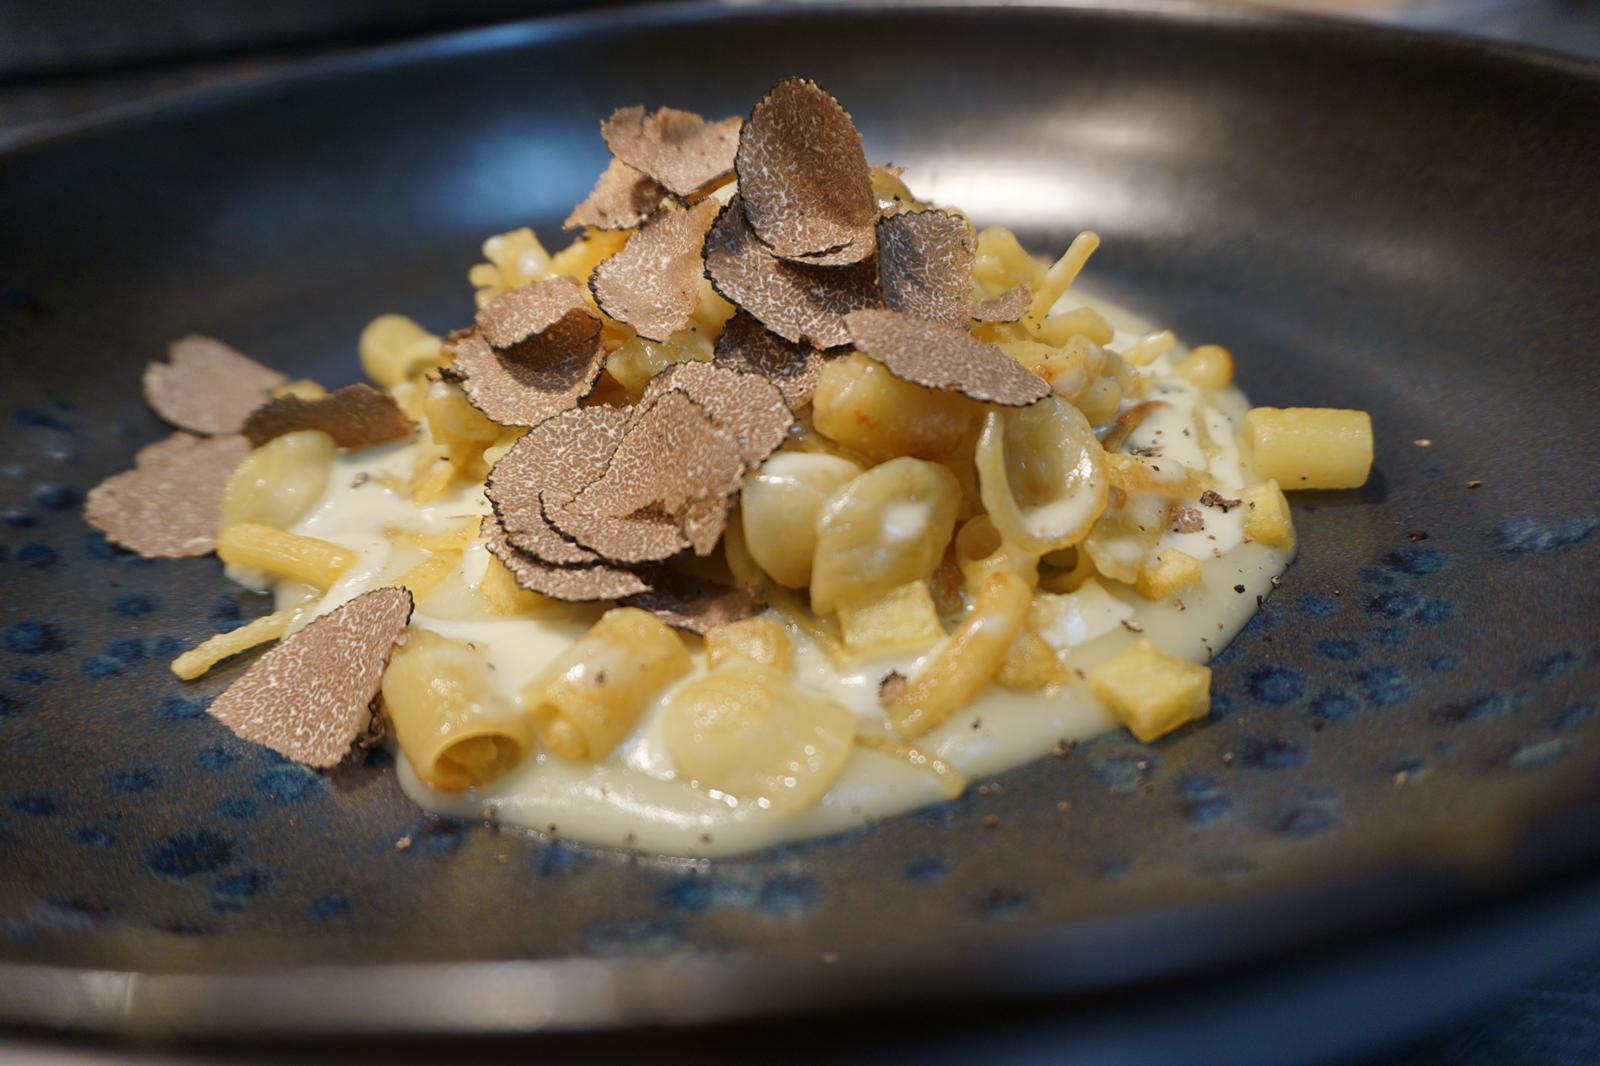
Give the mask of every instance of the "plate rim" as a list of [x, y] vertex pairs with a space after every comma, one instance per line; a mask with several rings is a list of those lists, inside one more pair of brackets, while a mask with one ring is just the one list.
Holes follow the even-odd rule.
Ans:
[[[1264, 886], [1179, 906], [1155, 906], [1112, 916], [1073, 919], [1054, 930], [1001, 937], [981, 968], [959, 965], [937, 949], [884, 964], [799, 959], [758, 952], [677, 955], [656, 959], [522, 959], [435, 963], [320, 964], [247, 969], [144, 972], [0, 961], [0, 1025], [138, 1038], [235, 1040], [290, 1036], [551, 1033], [623, 1029], [645, 1025], [683, 1027], [859, 1005], [866, 989], [877, 1003], [976, 1002], [1098, 993], [1259, 960], [1269, 963], [1299, 952], [1323, 952], [1341, 936], [1378, 940], [1428, 908], [1446, 907], [1433, 923], [1459, 925], [1490, 920], [1560, 879], [1600, 871], [1600, 821], [1574, 817], [1584, 802], [1600, 802], [1600, 780], [1549, 793], [1506, 818], [1510, 831], [1493, 855], [1406, 854], [1406, 849], [1317, 883]], [[1419, 48], [1481, 62], [1540, 68], [1600, 88], [1600, 62], [1542, 48], [1459, 33], [1196, 0], [997, 0], [876, 0], [790, 0], [762, 7], [728, 0], [664, 3], [611, 5], [450, 32], [303, 61], [288, 70], [239, 76], [77, 116], [0, 144], [0, 167], [88, 139], [259, 99], [282, 89], [464, 54], [509, 50], [615, 27], [618, 18], [634, 28], [793, 16], [870, 17], [886, 12], [1022, 11], [1078, 18], [1237, 26], [1258, 32], [1289, 28], [1341, 47], [1347, 41]], [[1075, 954], [1120, 943], [1157, 947], [1111, 972], [1058, 965]], [[1362, 888], [1399, 879], [1408, 889], [1378, 894]], [[1502, 876], [1483, 878], [1484, 866], [1499, 866]], [[1172, 927], [1187, 931], [1182, 943], [1173, 943]]]

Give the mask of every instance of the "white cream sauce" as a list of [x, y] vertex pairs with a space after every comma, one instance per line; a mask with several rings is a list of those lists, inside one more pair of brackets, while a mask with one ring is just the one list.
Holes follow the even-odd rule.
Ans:
[[[601, 764], [574, 764], [540, 751], [502, 779], [463, 794], [446, 794], [425, 786], [398, 752], [399, 779], [408, 796], [429, 811], [473, 819], [492, 807], [500, 820], [576, 840], [686, 857], [735, 855], [789, 840], [839, 832], [949, 798], [944, 783], [931, 772], [879, 751], [858, 746], [842, 774], [813, 809], [788, 814], [734, 804], [677, 780], [659, 731], [660, 711], [676, 686], [646, 711], [633, 733]], [[1078, 675], [1063, 688], [1047, 694], [1014, 693], [994, 686], [915, 745], [971, 779], [1001, 771], [1050, 752], [1060, 741], [1086, 738], [1117, 727], [1082, 676], [1143, 634], [1169, 652], [1202, 663], [1221, 650], [1245, 623], [1288, 562], [1288, 553], [1244, 541], [1240, 512], [1206, 508], [1203, 532], [1163, 534], [1158, 546], [1178, 548], [1203, 561], [1203, 581], [1176, 601], [1149, 603], [1126, 585], [1095, 581], [1060, 599], [1040, 633]], [[328, 490], [292, 530], [356, 551], [359, 562], [303, 616], [308, 620], [409, 569], [422, 555], [396, 546], [384, 530], [444, 533], [489, 510], [480, 485], [464, 489], [420, 509], [394, 488], [411, 474], [411, 447], [399, 445], [338, 456]], [[457, 572], [419, 603], [412, 624], [473, 645], [492, 664], [495, 687], [512, 706], [523, 706], [523, 688], [598, 617], [599, 607], [562, 607], [548, 617], [486, 620], [472, 601], [488, 561], [482, 544], [472, 545]], [[1236, 435], [1249, 405], [1237, 389], [1203, 394], [1171, 372], [1184, 351], [1175, 349], [1139, 371], [1155, 379], [1146, 398], [1166, 402], [1131, 435], [1128, 447], [1161, 448], [1158, 462], [1208, 469], [1223, 493], [1247, 484]], [[888, 732], [876, 698], [880, 681], [892, 669], [912, 678], [938, 648], [913, 656], [873, 660], [838, 673], [821, 650], [791, 630], [796, 640], [795, 681], [854, 711], [864, 735]], [[1072, 291], [1064, 304], [1093, 303], [1119, 330], [1112, 347], [1124, 349], [1148, 328], [1124, 311]], [[928, 517], [910, 503], [891, 519], [912, 538]], [[305, 587], [285, 583], [277, 589], [281, 606], [301, 602]], [[234, 577], [259, 586], [261, 576], [239, 571]], [[704, 654], [697, 651], [695, 675], [704, 670]]]

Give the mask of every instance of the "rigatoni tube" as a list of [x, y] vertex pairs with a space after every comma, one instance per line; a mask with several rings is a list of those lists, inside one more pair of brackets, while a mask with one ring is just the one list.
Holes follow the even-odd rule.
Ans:
[[606, 612], [591, 629], [560, 656], [523, 692], [541, 741], [553, 753], [568, 760], [603, 759], [631, 729], [646, 706], [670, 684], [689, 673], [692, 664], [681, 639], [653, 615], [635, 608], [619, 608]]
[[384, 703], [398, 742], [418, 776], [431, 787], [446, 791], [459, 791], [488, 782], [515, 767], [534, 745], [533, 720], [517, 712], [490, 689], [488, 663], [471, 647], [429, 631], [412, 629], [394, 652], [381, 684]]

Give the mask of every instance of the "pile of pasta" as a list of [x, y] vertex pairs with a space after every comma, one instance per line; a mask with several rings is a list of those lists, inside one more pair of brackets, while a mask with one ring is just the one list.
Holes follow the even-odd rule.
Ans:
[[[1361, 411], [1255, 408], [1246, 420], [1245, 445], [1260, 480], [1226, 499], [1206, 472], [1124, 446], [1155, 408], [1145, 367], [1176, 349], [1171, 332], [1152, 333], [1119, 350], [1103, 315], [1064, 298], [1099, 242], [1085, 232], [1050, 266], [1033, 259], [1011, 233], [917, 201], [894, 168], [870, 167], [848, 113], [815, 84], [793, 78], [774, 88], [745, 121], [629, 107], [601, 125], [614, 159], [567, 223], [581, 235], [552, 255], [528, 228], [490, 238], [470, 275], [480, 312], [470, 327], [442, 337], [397, 314], [375, 319], [360, 336], [360, 361], [372, 383], [328, 393], [312, 382], [290, 382], [214, 341], [190, 337], [146, 377], [151, 404], [184, 431], [91, 495], [89, 517], [116, 542], [151, 555], [218, 554], [224, 562], [298, 591], [285, 608], [204, 642], [172, 664], [179, 677], [196, 679], [227, 658], [276, 640], [211, 709], [236, 732], [310, 765], [331, 766], [387, 727], [425, 783], [452, 792], [486, 784], [541, 750], [566, 761], [605, 760], [664, 696], [662, 735], [679, 777], [718, 796], [782, 811], [816, 802], [860, 744], [895, 753], [960, 786], [958, 775], [916, 746], [988, 685], [1042, 692], [1069, 683], [1070, 663], [1041, 636], [1062, 599], [1091, 581], [1125, 583], [1152, 601], [1179, 597], [1201, 578], [1202, 560], [1156, 545], [1163, 531], [1209, 507], [1241, 508], [1247, 538], [1288, 549], [1295, 537], [1283, 489], [1342, 488], [1364, 483], [1372, 458], [1371, 424]], [[390, 530], [398, 563], [375, 587], [339, 605], [326, 598], [356, 561], [351, 550], [291, 530], [327, 494], [338, 453], [399, 444], [410, 450], [410, 470], [375, 487], [422, 509], [465, 489], [487, 504], [445, 531]], [[592, 617], [592, 624], [512, 703], [497, 694], [477, 650], [410, 622], [413, 608], [465, 597], [482, 618]], [[1139, 738], [1150, 741], [1208, 711], [1210, 672], [1141, 640], [1091, 673], [1092, 689]], [[869, 722], [796, 680], [795, 651], [802, 642], [841, 668], [890, 655], [925, 654], [920, 671], [881, 679], [881, 722]], [[1203, 392], [1231, 386], [1234, 362], [1226, 349], [1206, 345], [1176, 361], [1175, 373]], [[463, 585], [463, 557], [477, 543], [493, 554], [479, 578]]]

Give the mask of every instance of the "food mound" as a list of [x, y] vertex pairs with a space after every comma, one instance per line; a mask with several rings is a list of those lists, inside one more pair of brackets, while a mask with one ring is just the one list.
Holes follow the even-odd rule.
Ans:
[[144, 375], [147, 402], [178, 430], [90, 493], [86, 517], [115, 543], [149, 558], [219, 555], [236, 581], [275, 593], [278, 609], [182, 654], [172, 668], [186, 682], [267, 643], [209, 708], [234, 733], [311, 767], [333, 768], [362, 746], [393, 744], [406, 791], [436, 812], [499, 817], [570, 838], [677, 854], [724, 854], [838, 830], [961, 793], [971, 779], [1121, 723], [1146, 743], [1209, 713], [1210, 660], [1274, 588], [1296, 545], [1284, 490], [1358, 487], [1372, 465], [1371, 423], [1362, 411], [1248, 408], [1223, 347], [1193, 348], [1071, 288], [1099, 241], [1083, 232], [1051, 266], [1034, 260], [1011, 233], [915, 198], [898, 168], [870, 165], [850, 114], [813, 81], [782, 81], [742, 120], [631, 106], [600, 123], [612, 159], [564, 224], [580, 235], [552, 256], [528, 228], [490, 238], [473, 270], [477, 315], [442, 337], [397, 314], [372, 321], [358, 343], [368, 383], [334, 390], [284, 377], [212, 338], [186, 337]]

